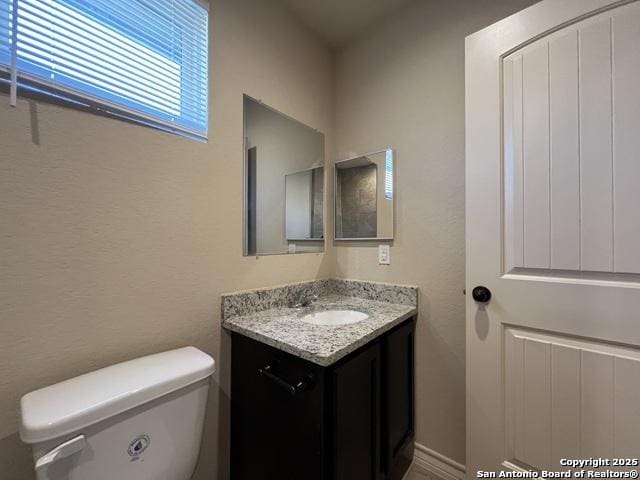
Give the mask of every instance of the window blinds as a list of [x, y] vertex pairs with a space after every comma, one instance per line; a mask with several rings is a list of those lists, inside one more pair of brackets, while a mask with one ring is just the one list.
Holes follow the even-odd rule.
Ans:
[[384, 183], [385, 191], [385, 196], [388, 200], [393, 198], [393, 150], [389, 149], [385, 153], [385, 185]]
[[[17, 23], [17, 69], [19, 82], [36, 87], [42, 91], [66, 95], [105, 111], [199, 138], [206, 138], [208, 114], [208, 11], [196, 0], [0, 0], [0, 64], [11, 70], [12, 26]], [[17, 19], [13, 14], [17, 6]]]
[[10, 7], [12, 0], [0, 0], [0, 70], [7, 72], [9, 71], [11, 60], [10, 50], [11, 20]]

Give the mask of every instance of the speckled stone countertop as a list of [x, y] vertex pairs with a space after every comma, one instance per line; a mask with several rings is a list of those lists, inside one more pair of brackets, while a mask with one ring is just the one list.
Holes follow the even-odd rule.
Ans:
[[[337, 280], [329, 279], [234, 294], [223, 295], [223, 328], [239, 333], [322, 366], [329, 366], [417, 313], [417, 288], [368, 282]], [[315, 325], [301, 321], [300, 317], [310, 313], [324, 310], [354, 310], [367, 313], [370, 317], [357, 323], [338, 326]], [[307, 308], [291, 308], [292, 298], [315, 293], [319, 297]]]

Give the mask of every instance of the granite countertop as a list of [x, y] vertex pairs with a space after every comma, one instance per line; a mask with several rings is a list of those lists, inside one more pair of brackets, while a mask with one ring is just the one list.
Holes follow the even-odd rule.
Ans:
[[[322, 366], [329, 366], [417, 313], [417, 288], [415, 292], [415, 302], [409, 303], [403, 291], [398, 299], [405, 303], [395, 303], [352, 295], [362, 290], [361, 281], [357, 288], [324, 289], [319, 296], [308, 308], [292, 308], [282, 305], [262, 310], [256, 309], [231, 315], [223, 319], [223, 327], [231, 331], [239, 333]], [[370, 317], [357, 323], [338, 326], [317, 325], [301, 321], [300, 317], [313, 312], [325, 310], [354, 310], [367, 313]], [[394, 295], [377, 295], [387, 300], [394, 299]], [[390, 288], [415, 288], [388, 286]], [[381, 284], [373, 284], [379, 289]], [[273, 298], [273, 292], [267, 296]]]

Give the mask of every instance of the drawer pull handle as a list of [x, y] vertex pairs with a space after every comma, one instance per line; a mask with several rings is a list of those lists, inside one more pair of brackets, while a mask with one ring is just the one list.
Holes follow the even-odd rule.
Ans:
[[298, 393], [309, 389], [313, 383], [314, 378], [312, 373], [310, 373], [304, 378], [300, 380], [293, 385], [280, 377], [273, 372], [273, 367], [269, 364], [264, 367], [258, 369], [259, 375], [263, 376], [272, 381], [285, 390], [290, 394], [294, 396]]

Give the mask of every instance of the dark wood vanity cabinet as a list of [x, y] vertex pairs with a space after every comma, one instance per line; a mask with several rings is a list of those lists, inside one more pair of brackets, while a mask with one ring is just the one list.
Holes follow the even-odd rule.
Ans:
[[409, 466], [413, 442], [414, 340], [415, 318], [412, 318], [328, 367], [323, 367], [236, 333], [232, 333], [231, 396], [231, 480], [395, 480], [401, 478]]
[[331, 398], [329, 419], [330, 427], [327, 431], [332, 446], [328, 456], [330, 471], [327, 479], [344, 480], [355, 479], [380, 480], [381, 410], [381, 351], [379, 342], [375, 341], [330, 370], [328, 386]]
[[389, 332], [382, 343], [382, 356], [384, 360], [382, 374], [382, 384], [384, 388], [382, 392], [382, 468], [386, 475], [385, 480], [392, 480], [401, 479], [411, 463], [413, 456], [414, 415], [414, 349], [415, 321], [409, 321]]

